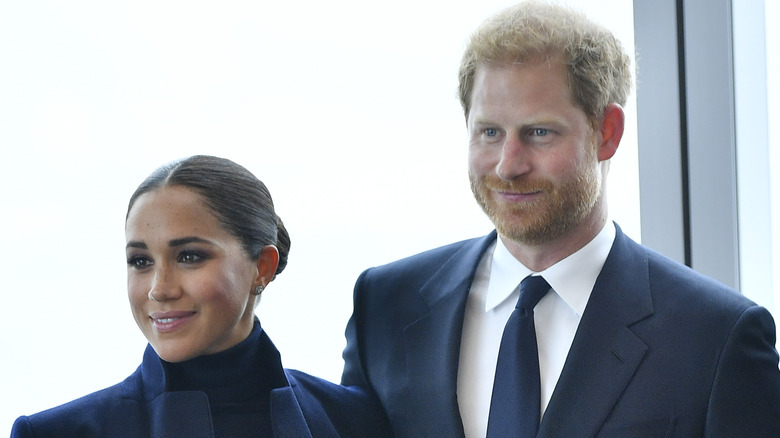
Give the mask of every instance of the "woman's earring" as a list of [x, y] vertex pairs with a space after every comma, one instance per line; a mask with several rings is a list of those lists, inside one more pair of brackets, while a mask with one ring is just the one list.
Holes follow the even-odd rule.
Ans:
[[254, 289], [254, 295], [260, 295], [263, 291], [265, 286], [259, 285]]

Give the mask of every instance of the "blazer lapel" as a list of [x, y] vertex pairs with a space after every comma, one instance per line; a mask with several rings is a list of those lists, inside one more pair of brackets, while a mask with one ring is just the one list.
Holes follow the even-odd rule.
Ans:
[[645, 355], [648, 346], [631, 331], [630, 325], [653, 314], [649, 285], [647, 257], [645, 250], [627, 237], [618, 229], [613, 247], [597, 280], [583, 315], [562, 372], [540, 426], [539, 437], [581, 436], [590, 438], [596, 434], [607, 417]]
[[142, 392], [144, 398], [147, 402], [147, 408], [149, 419], [150, 436], [154, 438], [163, 437], [174, 437], [213, 438], [212, 419], [208, 399], [205, 393], [194, 391], [185, 391], [165, 392], [165, 377], [161, 361], [151, 346], [147, 345], [140, 371], [141, 380], [126, 390]]
[[274, 436], [288, 438], [312, 438], [312, 436], [298, 401], [294, 394], [293, 389], [289, 386], [273, 389], [271, 393], [271, 413]]
[[408, 393], [415, 395], [409, 401], [407, 407], [414, 416], [419, 416], [421, 412], [425, 412], [426, 422], [414, 429], [422, 436], [464, 437], [457, 401], [456, 390], [460, 343], [466, 299], [479, 262], [484, 252], [496, 237], [495, 232], [464, 246], [440, 267], [423, 286], [419, 293], [428, 307], [417, 320], [405, 328], [406, 357], [409, 375], [409, 385], [415, 390]]

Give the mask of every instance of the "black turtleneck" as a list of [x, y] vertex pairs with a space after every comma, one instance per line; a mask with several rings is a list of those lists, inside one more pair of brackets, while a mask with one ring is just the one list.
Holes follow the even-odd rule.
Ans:
[[261, 328], [256, 319], [253, 330], [245, 340], [225, 351], [178, 363], [162, 362], [165, 375], [166, 391], [202, 391], [208, 396], [215, 438], [226, 437], [236, 438], [251, 437], [272, 437], [271, 420], [269, 406], [269, 394], [273, 388], [287, 386], [287, 381], [282, 369], [279, 355]]

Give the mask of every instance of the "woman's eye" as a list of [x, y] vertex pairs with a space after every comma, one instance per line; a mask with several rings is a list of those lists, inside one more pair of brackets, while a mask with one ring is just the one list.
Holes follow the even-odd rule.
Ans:
[[179, 255], [177, 262], [181, 263], [190, 264], [196, 263], [201, 261], [205, 258], [197, 253], [189, 252], [184, 252]]
[[128, 266], [138, 269], [142, 269], [152, 265], [152, 261], [145, 257], [136, 256], [138, 257], [132, 257], [127, 260]]

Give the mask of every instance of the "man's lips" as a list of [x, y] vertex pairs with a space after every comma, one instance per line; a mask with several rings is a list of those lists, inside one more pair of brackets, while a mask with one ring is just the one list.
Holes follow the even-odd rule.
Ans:
[[543, 192], [541, 190], [525, 191], [500, 190], [496, 190], [495, 193], [502, 198], [507, 200], [516, 201], [522, 201], [531, 199], [536, 196]]
[[510, 196], [528, 196], [536, 194], [541, 193], [541, 190], [532, 190], [522, 191], [508, 190], [496, 189], [498, 190], [494, 190], [500, 194]]

